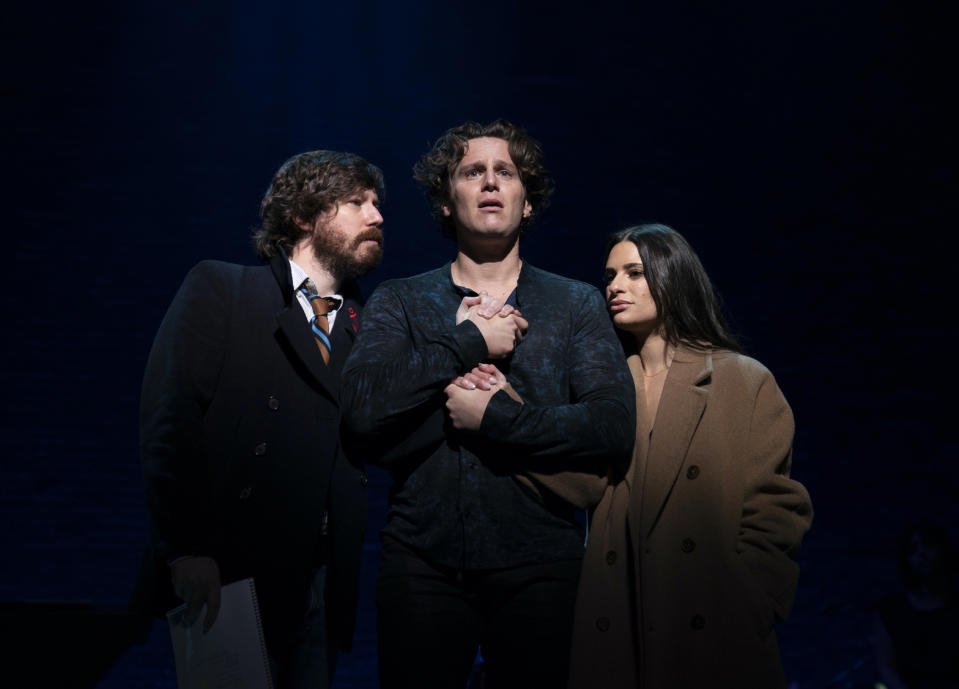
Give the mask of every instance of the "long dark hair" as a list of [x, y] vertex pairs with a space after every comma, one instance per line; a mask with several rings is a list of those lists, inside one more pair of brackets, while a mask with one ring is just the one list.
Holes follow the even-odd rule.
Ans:
[[682, 235], [671, 227], [661, 224], [642, 224], [624, 229], [611, 235], [606, 250], [607, 257], [614, 246], [626, 240], [635, 244], [641, 257], [648, 286], [662, 324], [664, 339], [672, 346], [682, 344], [700, 350], [720, 348], [742, 353], [742, 348], [725, 320], [712, 284], [696, 253]]

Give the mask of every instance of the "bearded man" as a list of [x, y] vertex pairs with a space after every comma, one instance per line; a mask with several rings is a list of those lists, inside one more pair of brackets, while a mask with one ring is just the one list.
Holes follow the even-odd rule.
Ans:
[[222, 585], [249, 577], [254, 579], [275, 686], [330, 686], [338, 650], [351, 650], [366, 507], [366, 479], [360, 462], [346, 457], [340, 445], [339, 376], [359, 327], [360, 295], [354, 280], [380, 264], [383, 236], [379, 200], [384, 186], [380, 170], [354, 154], [317, 150], [292, 157], [276, 173], [261, 205], [262, 226], [254, 234], [255, 249], [264, 265], [253, 267], [204, 260], [190, 271], [161, 324], [145, 371], [141, 410], [141, 450], [152, 536], [135, 597], [148, 602], [156, 614], [185, 601], [189, 619], [196, 619], [206, 603], [205, 628], [216, 624]]

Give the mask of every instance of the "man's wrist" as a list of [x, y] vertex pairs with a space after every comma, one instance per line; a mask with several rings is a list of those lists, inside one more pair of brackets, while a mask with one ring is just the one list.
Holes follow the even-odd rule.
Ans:
[[505, 389], [499, 388], [490, 398], [484, 411], [480, 426], [479, 432], [492, 438], [502, 438], [507, 436], [510, 426], [522, 409], [524, 404], [510, 396]]
[[471, 369], [488, 356], [488, 349], [486, 341], [479, 327], [471, 320], [467, 319], [455, 326], [452, 332], [452, 337], [459, 349], [458, 353], [464, 368]]

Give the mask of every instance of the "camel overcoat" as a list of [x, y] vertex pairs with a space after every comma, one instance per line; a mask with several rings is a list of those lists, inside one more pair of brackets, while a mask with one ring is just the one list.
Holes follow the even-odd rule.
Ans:
[[707, 687], [738, 689], [772, 689], [785, 686], [773, 623], [786, 620], [795, 594], [799, 571], [794, 556], [812, 520], [812, 507], [805, 487], [789, 478], [794, 428], [792, 412], [770, 372], [756, 360], [724, 350], [703, 352], [679, 346], [666, 379], [652, 432], [647, 421], [642, 369], [636, 354], [628, 358], [636, 387], [638, 417], [637, 440], [632, 463], [621, 480], [611, 480], [592, 517], [577, 604], [570, 677], [570, 689], [603, 688], [688, 689]]

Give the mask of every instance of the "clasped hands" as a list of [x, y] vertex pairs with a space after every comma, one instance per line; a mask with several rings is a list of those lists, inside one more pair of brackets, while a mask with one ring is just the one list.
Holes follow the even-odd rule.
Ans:
[[480, 331], [486, 343], [489, 359], [503, 359], [511, 355], [523, 337], [528, 327], [528, 323], [517, 309], [483, 292], [473, 297], [464, 297], [456, 313], [456, 325], [466, 320], [472, 321]]
[[[497, 391], [503, 390], [517, 401], [521, 401], [499, 369], [494, 364], [480, 364], [471, 371], [454, 379], [444, 390], [448, 397], [446, 405], [452, 425], [459, 430], [478, 431], [488, 402]], [[475, 297], [465, 297], [457, 311], [456, 324], [469, 319], [479, 328], [487, 344], [489, 358], [494, 359], [505, 358], [513, 353], [528, 328], [528, 323], [517, 309], [491, 297], [484, 292]]]

